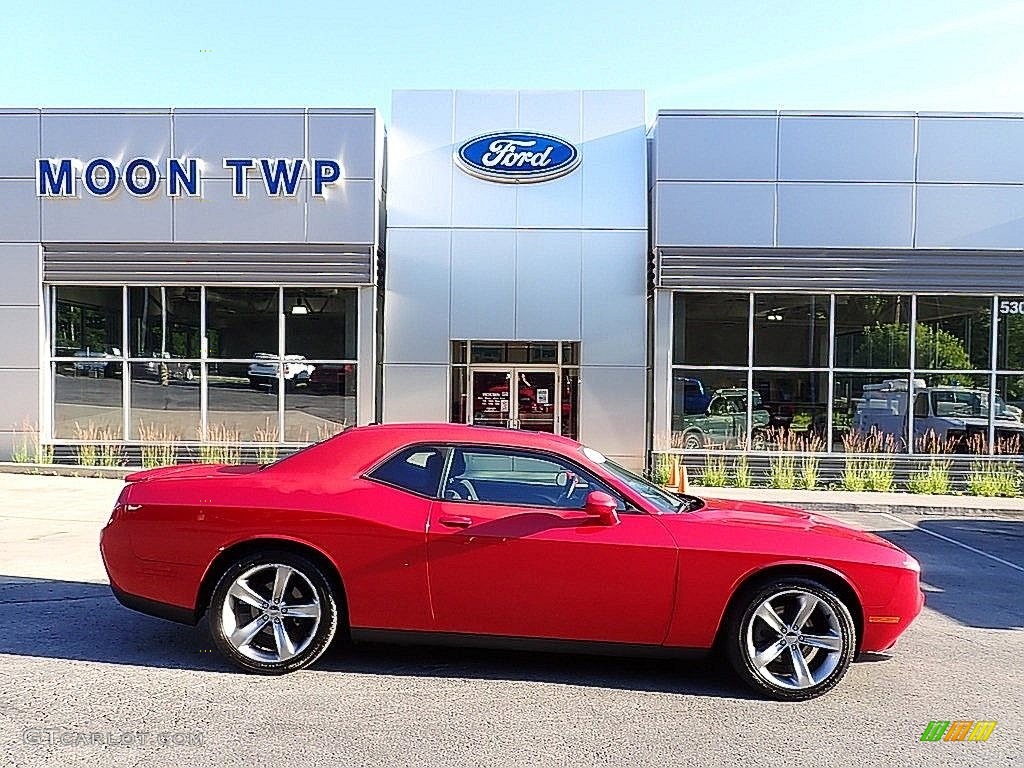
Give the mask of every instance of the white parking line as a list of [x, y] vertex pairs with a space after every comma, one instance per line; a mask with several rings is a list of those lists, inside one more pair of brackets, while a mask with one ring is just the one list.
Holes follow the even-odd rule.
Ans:
[[922, 528], [917, 525], [889, 513], [881, 513], [882, 516], [952, 544], [1024, 573], [1024, 567], [1011, 562], [941, 534]]

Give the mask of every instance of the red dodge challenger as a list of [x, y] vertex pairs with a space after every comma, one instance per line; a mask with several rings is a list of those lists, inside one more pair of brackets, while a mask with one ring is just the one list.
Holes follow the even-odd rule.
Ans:
[[315, 662], [339, 634], [349, 638], [675, 655], [722, 649], [743, 681], [771, 698], [799, 700], [822, 694], [836, 685], [857, 653], [887, 651], [924, 605], [917, 560], [878, 537], [816, 514], [760, 504], [702, 499], [668, 493], [573, 440], [545, 434], [447, 424], [395, 424], [354, 428], [267, 466], [184, 465], [130, 474], [101, 538], [101, 551], [114, 593], [124, 606], [191, 625], [207, 614], [213, 641], [230, 662], [252, 672], [272, 674], [297, 670]]

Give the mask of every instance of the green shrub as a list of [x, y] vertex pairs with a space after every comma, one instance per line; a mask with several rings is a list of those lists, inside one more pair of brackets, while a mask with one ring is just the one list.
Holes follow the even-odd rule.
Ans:
[[915, 473], [908, 481], [907, 487], [910, 492], [921, 494], [949, 494], [953, 491], [950, 477], [951, 461], [932, 459], [927, 465], [921, 464], [915, 468]]
[[989, 462], [977, 461], [971, 463], [970, 470], [967, 477], [967, 484], [968, 494], [980, 496], [989, 496], [1016, 497], [1021, 495], [1022, 476], [1013, 462]]
[[753, 479], [751, 470], [749, 464], [749, 460], [746, 454], [741, 454], [734, 460], [733, 467], [733, 474], [734, 486], [738, 488], [750, 488], [753, 484]]
[[701, 485], [708, 487], [723, 487], [727, 485], [728, 475], [726, 465], [726, 458], [720, 455], [706, 454], [701, 477]]

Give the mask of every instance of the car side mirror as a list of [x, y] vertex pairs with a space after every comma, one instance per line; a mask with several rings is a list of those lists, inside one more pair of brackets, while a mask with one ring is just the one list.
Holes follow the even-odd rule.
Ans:
[[592, 491], [586, 498], [584, 510], [588, 517], [594, 518], [603, 525], [613, 526], [619, 523], [619, 518], [617, 512], [617, 502], [610, 494], [600, 491]]

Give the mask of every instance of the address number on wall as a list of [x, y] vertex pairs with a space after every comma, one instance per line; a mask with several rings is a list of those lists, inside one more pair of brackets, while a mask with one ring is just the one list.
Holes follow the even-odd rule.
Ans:
[[1013, 315], [1024, 314], [1024, 300], [1002, 300], [999, 304], [999, 310], [1000, 314], [1008, 314]]

